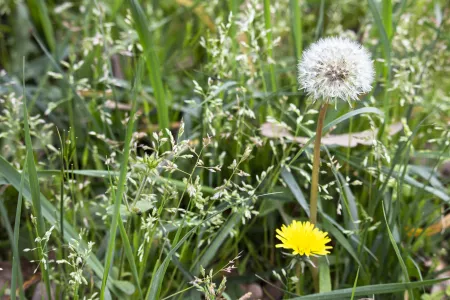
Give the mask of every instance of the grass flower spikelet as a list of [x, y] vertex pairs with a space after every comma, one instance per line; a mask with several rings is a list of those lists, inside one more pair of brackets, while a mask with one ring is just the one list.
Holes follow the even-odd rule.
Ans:
[[305, 255], [309, 257], [311, 255], [325, 255], [331, 253], [327, 251], [333, 247], [325, 245], [331, 241], [327, 232], [324, 232], [315, 227], [311, 222], [302, 222], [294, 220], [289, 226], [282, 225], [281, 229], [276, 230], [277, 235], [275, 236], [283, 243], [275, 245], [277, 248], [292, 249], [294, 254]]

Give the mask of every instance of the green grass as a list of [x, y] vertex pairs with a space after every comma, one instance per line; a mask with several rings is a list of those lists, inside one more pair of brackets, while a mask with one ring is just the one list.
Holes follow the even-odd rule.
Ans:
[[[117, 184], [117, 193], [115, 193], [114, 202], [114, 208], [112, 218], [107, 251], [101, 289], [100, 298], [104, 299], [105, 295], [106, 285], [110, 269], [114, 263], [113, 256], [115, 249], [115, 244], [117, 228], [118, 224], [121, 223], [120, 218], [120, 207], [122, 202], [125, 186], [130, 149], [130, 144], [134, 128], [134, 117], [137, 105], [136, 96], [138, 87], [141, 77], [141, 64], [139, 64], [136, 73], [136, 77], [134, 83], [132, 97], [132, 106], [129, 118], [129, 122], [127, 127], [120, 172]], [[129, 244], [125, 246], [128, 252], [130, 246]], [[132, 272], [136, 273], [136, 268], [134, 267]], [[142, 292], [139, 287], [139, 292], [142, 293]], [[136, 276], [135, 280], [137, 280]]]
[[[443, 2], [429, 0], [411, 1], [239, 0], [217, 1], [193, 0], [141, 1], [133, 0], [65, 2], [31, 1], [0, 3], [0, 211], [1, 215], [0, 262], [11, 262], [11, 282], [0, 288], [0, 294], [16, 299], [32, 298], [37, 286], [23, 287], [30, 279], [28, 268], [36, 269], [47, 291], [52, 291], [55, 299], [209, 299], [240, 299], [251, 285], [262, 290], [267, 299], [355, 299], [374, 296], [392, 299], [426, 299], [441, 280], [438, 265], [448, 266], [448, 230], [442, 219], [448, 219], [450, 198], [448, 100], [450, 83], [448, 73], [449, 12]], [[307, 261], [289, 255], [289, 250], [277, 248], [277, 229], [293, 220], [307, 221], [310, 217], [312, 158], [319, 103], [314, 103], [297, 84], [297, 64], [305, 49], [320, 38], [342, 35], [360, 42], [371, 54], [376, 73], [372, 91], [349, 105], [342, 100], [329, 105], [323, 126], [318, 187], [317, 226], [331, 237], [331, 254], [317, 259], [316, 282]], [[366, 134], [357, 146], [350, 148], [349, 134]], [[391, 133], [389, 128], [401, 125], [399, 132]]]

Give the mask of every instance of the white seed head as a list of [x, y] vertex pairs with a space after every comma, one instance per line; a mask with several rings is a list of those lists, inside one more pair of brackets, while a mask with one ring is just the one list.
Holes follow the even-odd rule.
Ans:
[[332, 37], [319, 40], [304, 51], [302, 58], [298, 65], [298, 80], [300, 85], [314, 100], [321, 99], [329, 101], [338, 98], [344, 100], [358, 100], [358, 96], [371, 91], [374, 74], [373, 62], [368, 51], [358, 43], [347, 38], [335, 37]]

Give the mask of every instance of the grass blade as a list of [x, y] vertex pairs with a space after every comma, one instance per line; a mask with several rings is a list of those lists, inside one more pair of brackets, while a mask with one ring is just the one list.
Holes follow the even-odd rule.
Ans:
[[136, 282], [140, 298], [143, 299], [143, 293], [140, 284], [137, 268], [133, 257], [133, 253], [129, 239], [121, 218], [119, 218], [119, 229], [124, 247], [125, 254], [130, 265], [131, 271]]
[[386, 29], [384, 26], [383, 20], [381, 19], [376, 3], [372, 0], [368, 0], [369, 8], [373, 16], [375, 23], [376, 27], [377, 27], [383, 48], [382, 47], [384, 57], [388, 66], [390, 67], [391, 60], [390, 53], [390, 45], [389, 38], [387, 34]]
[[323, 29], [324, 20], [325, 2], [325, 0], [321, 0], [320, 5], [318, 22], [315, 30], [315, 39], [317, 40], [322, 35], [324, 28]]
[[283, 168], [281, 172], [281, 176], [288, 186], [295, 198], [299, 203], [308, 216], [310, 215], [309, 206], [303, 194], [294, 177], [291, 173], [284, 168]]
[[329, 292], [332, 290], [331, 285], [331, 281], [330, 270], [329, 265], [326, 258], [325, 257], [321, 257], [320, 259], [319, 257], [319, 290], [321, 293], [325, 292]]
[[363, 286], [355, 288], [350, 288], [337, 290], [330, 292], [304, 296], [294, 298], [290, 298], [290, 300], [318, 300], [341, 299], [347, 299], [351, 298], [352, 294], [356, 297], [360, 297], [384, 294], [388, 294], [401, 293], [408, 289], [413, 289], [433, 285], [440, 282], [450, 279], [450, 278], [442, 278], [436, 279], [423, 281], [419, 281], [407, 283], [395, 283], [372, 285]]
[[297, 60], [300, 60], [302, 53], [303, 42], [302, 41], [302, 19], [301, 14], [300, 1], [298, 0], [290, 0], [291, 18], [291, 23], [294, 40], [295, 49], [295, 53]]
[[201, 266], [205, 268], [215, 256], [220, 247], [229, 234], [233, 228], [241, 219], [241, 215], [235, 212], [227, 221], [226, 223], [222, 225], [220, 230], [214, 238], [214, 239], [208, 247], [207, 249], [199, 258], [192, 269], [195, 276], [199, 275]]
[[362, 265], [354, 249], [350, 243], [342, 233], [338, 230], [330, 223], [326, 220], [324, 220], [323, 224], [326, 231], [327, 231], [337, 240], [338, 244], [342, 246], [353, 258], [361, 267]]
[[[389, 237], [391, 243], [393, 247], [404, 275], [407, 283], [409, 283], [409, 274], [405, 263], [402, 257], [399, 249], [392, 233], [390, 229], [386, 214], [384, 205], [384, 201], [382, 201], [382, 206], [383, 214], [385, 222]], [[409, 294], [412, 299], [414, 299], [414, 294], [413, 296], [412, 290], [409, 289]]]
[[388, 39], [392, 38], [393, 31], [392, 12], [393, 14], [392, 7], [392, 0], [383, 0], [382, 3], [382, 16], [384, 28], [386, 32]]
[[115, 245], [116, 233], [118, 224], [118, 220], [120, 217], [120, 207], [123, 198], [126, 181], [130, 148], [130, 144], [134, 127], [134, 118], [137, 106], [136, 100], [138, 84], [141, 78], [142, 60], [140, 60], [137, 68], [133, 91], [132, 102], [132, 107], [129, 118], [124, 145], [123, 155], [117, 187], [117, 191], [115, 197], [114, 209], [110, 231], [110, 235], [105, 262], [101, 291], [100, 292], [100, 299], [104, 299], [107, 279], [108, 279], [109, 271], [113, 263], [113, 256]]
[[[383, 75], [385, 83], [384, 90], [384, 96], [383, 108], [385, 115], [385, 122], [383, 122], [383, 126], [380, 131], [380, 136], [384, 131], [386, 123], [390, 121], [389, 93], [389, 89], [391, 74], [391, 50], [389, 37], [386, 31], [383, 21], [380, 16], [379, 12], [374, 0], [369, 0], [368, 2], [370, 10], [374, 18], [376, 27], [378, 28], [379, 36], [381, 40], [382, 45], [383, 55], [385, 61], [383, 65]], [[388, 20], [385, 22], [390, 23], [390, 29], [392, 32], [392, 20]], [[390, 14], [392, 15], [392, 11]]]
[[[24, 101], [23, 108], [24, 128], [27, 153], [28, 177], [30, 185], [31, 197], [33, 205], [33, 211], [36, 219], [37, 233], [39, 237], [43, 237], [46, 232], [44, 220], [42, 213], [40, 197], [40, 189], [39, 184], [34, 158], [29, 124], [28, 121], [28, 114], [26, 102], [26, 98]], [[43, 249], [39, 248], [39, 259], [43, 260], [40, 265], [40, 267], [47, 291], [47, 295], [51, 298], [51, 294], [50, 281], [48, 271], [47, 261], [44, 258], [44, 254]]]
[[[8, 213], [4, 205], [3, 200], [2, 198], [0, 201], [0, 210], [1, 218], [2, 220], [10, 241], [12, 245], [13, 250], [13, 254], [15, 257], [19, 257], [19, 252], [17, 246], [17, 244], [14, 244], [14, 237], [13, 232], [11, 226], [9, 222]], [[15, 287], [16, 283], [18, 283], [20, 287], [21, 294], [20, 295], [21, 299], [25, 299], [23, 297], [23, 289], [21, 285], [23, 280], [22, 279], [22, 275], [19, 267], [17, 268], [18, 272], [16, 275], [16, 279], [14, 275], [11, 279], [11, 299], [15, 299], [16, 298]], [[16, 280], [19, 279], [19, 281]], [[13, 285], [14, 282], [14, 287]]]
[[[16, 283], [19, 287], [19, 291], [20, 299], [24, 299], [23, 282], [23, 278], [21, 273], [20, 260], [20, 255], [18, 250], [19, 240], [20, 226], [22, 205], [23, 199], [22, 191], [23, 191], [27, 167], [27, 159], [26, 157], [23, 169], [24, 170], [21, 175], [19, 192], [16, 210], [12, 245], [13, 249], [13, 262], [12, 271], [11, 294], [11, 299], [15, 300], [16, 296]], [[28, 151], [26, 156], [29, 155]]]
[[53, 29], [46, 4], [45, 0], [28, 0], [31, 9], [31, 13], [36, 22], [40, 21], [39, 22], [41, 26], [45, 36], [48, 45], [51, 51], [54, 52], [56, 48], [56, 43], [55, 41]]
[[[267, 53], [269, 60], [273, 60], [273, 52], [272, 48], [273, 44], [272, 31], [273, 29], [271, 23], [270, 1], [271, 0], [264, 0], [264, 12], [265, 28], [267, 32], [266, 36], [267, 38], [267, 43], [268, 47], [267, 49]], [[274, 92], [277, 90], [275, 73], [273, 64], [269, 62], [269, 69], [271, 84], [271, 91]]]
[[[137, 0], [128, 0], [129, 5], [135, 24], [136, 30], [139, 36], [139, 40], [144, 50], [144, 55], [146, 59], [147, 67], [157, 104], [158, 121], [160, 130], [164, 130], [165, 128], [169, 128], [169, 118], [168, 107], [166, 100], [162, 78], [160, 71], [160, 66], [157, 55], [154, 48], [154, 44], [146, 17], [142, 8]], [[146, 108], [146, 114], [150, 113], [148, 108]]]
[[353, 300], [355, 295], [355, 291], [357, 287], [357, 283], [359, 276], [360, 267], [358, 267], [354, 283], [352, 292], [351, 296], [351, 300]]

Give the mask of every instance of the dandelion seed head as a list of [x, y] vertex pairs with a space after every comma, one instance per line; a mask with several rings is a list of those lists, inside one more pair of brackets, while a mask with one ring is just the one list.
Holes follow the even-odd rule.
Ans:
[[358, 100], [358, 96], [371, 91], [374, 78], [374, 69], [370, 54], [363, 46], [356, 42], [346, 38], [336, 37], [332, 37], [319, 40], [304, 51], [302, 58], [298, 65], [298, 79], [301, 89], [304, 89], [314, 100], [323, 99], [329, 101], [336, 99], [349, 100]]

